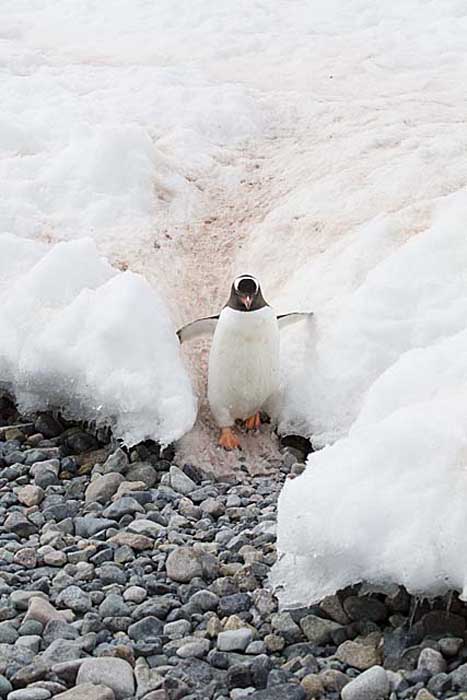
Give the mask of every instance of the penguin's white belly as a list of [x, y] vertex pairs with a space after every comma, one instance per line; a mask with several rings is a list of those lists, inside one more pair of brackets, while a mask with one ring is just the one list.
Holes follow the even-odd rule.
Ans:
[[226, 307], [220, 315], [214, 336], [209, 359], [208, 388], [208, 397], [212, 412], [219, 426], [224, 427], [232, 425], [236, 419], [245, 419], [255, 414], [277, 392], [279, 385], [279, 331], [276, 315], [270, 307], [264, 307], [256, 311], [242, 312]]

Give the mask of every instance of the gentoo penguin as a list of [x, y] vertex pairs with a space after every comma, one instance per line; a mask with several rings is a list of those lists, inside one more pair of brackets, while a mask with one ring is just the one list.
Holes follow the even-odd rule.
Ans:
[[278, 316], [264, 299], [259, 282], [252, 275], [241, 275], [233, 280], [229, 300], [220, 314], [200, 319], [188, 324], [177, 331], [180, 343], [210, 332], [214, 333], [209, 359], [208, 378], [208, 399], [212, 413], [220, 429], [219, 444], [226, 449], [240, 448], [240, 441], [232, 430], [236, 420], [242, 420], [248, 430], [258, 429], [261, 423], [260, 410], [279, 393], [279, 330], [312, 315], [311, 313], [291, 313]]

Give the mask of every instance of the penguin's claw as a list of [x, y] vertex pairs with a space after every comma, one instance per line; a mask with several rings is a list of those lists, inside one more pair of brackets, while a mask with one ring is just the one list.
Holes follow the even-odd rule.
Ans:
[[240, 448], [240, 442], [230, 427], [226, 428], [222, 428], [219, 439], [219, 445], [227, 450], [231, 450]]
[[259, 429], [261, 425], [261, 421], [260, 414], [258, 411], [257, 413], [245, 420], [245, 426], [247, 430], [257, 430]]

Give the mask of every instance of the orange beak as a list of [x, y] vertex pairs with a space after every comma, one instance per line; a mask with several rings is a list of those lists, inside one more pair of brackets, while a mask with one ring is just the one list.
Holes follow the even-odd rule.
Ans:
[[247, 309], [248, 310], [249, 310], [253, 301], [253, 297], [251, 296], [242, 296], [241, 299], [242, 302]]

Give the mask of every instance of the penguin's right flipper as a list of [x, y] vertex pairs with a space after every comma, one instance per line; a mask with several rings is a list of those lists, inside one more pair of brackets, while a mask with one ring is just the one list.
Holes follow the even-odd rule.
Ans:
[[214, 333], [219, 317], [219, 314], [214, 316], [208, 317], [196, 320], [184, 326], [177, 331], [177, 335], [179, 339], [180, 343], [194, 339], [202, 335]]
[[279, 325], [279, 329], [282, 330], [282, 329], [298, 322], [302, 320], [309, 319], [313, 316], [313, 312], [291, 312], [293, 313], [284, 314], [277, 316], [277, 318]]

